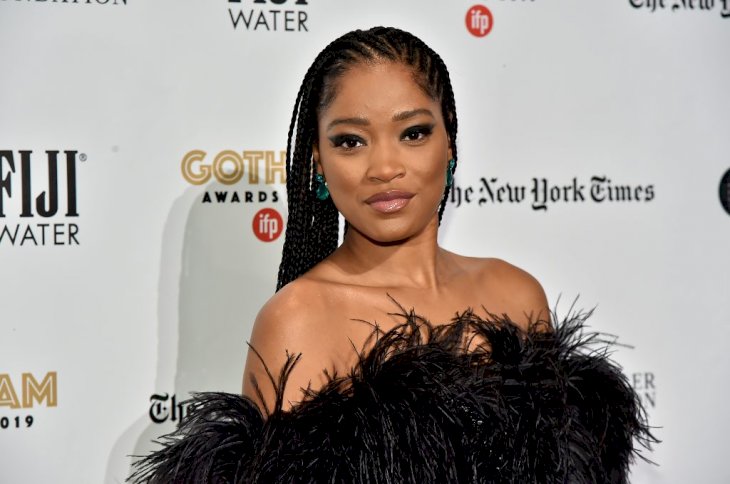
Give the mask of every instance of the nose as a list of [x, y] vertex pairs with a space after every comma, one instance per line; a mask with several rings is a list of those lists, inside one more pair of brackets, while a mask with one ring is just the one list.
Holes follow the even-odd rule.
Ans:
[[371, 149], [366, 176], [368, 180], [375, 182], [382, 182], [386, 183], [392, 180], [405, 176], [405, 165], [402, 163], [397, 149], [386, 145], [382, 145]]

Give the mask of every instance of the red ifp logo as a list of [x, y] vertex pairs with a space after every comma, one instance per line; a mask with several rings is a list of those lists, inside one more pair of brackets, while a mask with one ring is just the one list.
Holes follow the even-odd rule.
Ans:
[[467, 28], [471, 34], [477, 37], [484, 37], [490, 32], [493, 26], [493, 17], [491, 12], [485, 5], [474, 5], [467, 11], [465, 20]]
[[280, 235], [284, 227], [282, 218], [277, 210], [270, 208], [264, 208], [257, 212], [254, 216], [252, 223], [252, 228], [254, 233], [258, 239], [264, 242], [270, 242], [277, 239]]

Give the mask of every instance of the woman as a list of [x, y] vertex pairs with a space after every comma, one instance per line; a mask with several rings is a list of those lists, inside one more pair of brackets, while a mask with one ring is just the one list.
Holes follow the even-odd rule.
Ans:
[[[413, 35], [390, 27], [351, 32], [334, 41], [319, 54], [305, 76], [296, 101], [287, 148], [288, 223], [276, 294], [263, 306], [254, 325], [244, 377], [243, 395], [198, 394], [195, 414], [167, 440], [166, 447], [142, 462], [137, 478], [163, 482], [626, 482], [635, 439], [646, 445], [651, 440], [639, 402], [619, 370], [600, 352], [582, 352], [595, 338], [580, 333], [581, 317], [552, 328], [544, 290], [531, 275], [500, 260], [462, 257], [438, 247], [437, 232], [456, 166], [457, 117], [448, 72], [440, 57]], [[338, 246], [338, 212], [347, 222], [342, 244]], [[483, 308], [481, 318], [469, 308]]]

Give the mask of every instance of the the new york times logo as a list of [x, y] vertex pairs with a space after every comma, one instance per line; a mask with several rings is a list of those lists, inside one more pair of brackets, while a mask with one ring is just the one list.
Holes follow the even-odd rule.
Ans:
[[722, 18], [730, 18], [730, 0], [636, 0], [629, 0], [629, 4], [636, 9], [641, 9], [653, 13], [659, 10], [671, 10], [672, 12], [683, 11], [687, 11], [708, 12], [718, 8]]
[[[214, 180], [224, 186], [231, 186], [243, 181], [246, 173], [245, 182], [250, 186], [286, 184], [286, 151], [280, 151], [246, 150], [242, 151], [226, 150], [220, 152], [210, 160], [204, 150], [192, 150], [184, 155], [181, 164], [182, 177], [188, 182], [194, 185], [202, 185]], [[268, 189], [250, 190], [240, 190], [214, 189], [205, 191], [202, 198], [202, 203], [253, 203], [278, 202], [280, 198], [277, 191]]]
[[568, 183], [555, 183], [545, 178], [532, 178], [530, 184], [522, 184], [503, 181], [496, 177], [489, 178], [483, 177], [474, 185], [455, 185], [451, 192], [449, 201], [459, 208], [463, 204], [475, 204], [479, 206], [494, 204], [529, 204], [532, 209], [538, 211], [547, 211], [550, 206], [559, 204], [580, 203], [596, 203], [600, 204], [650, 202], [655, 198], [654, 184], [637, 184], [617, 183], [607, 176], [593, 176], [586, 183], [575, 177]]
[[178, 402], [176, 395], [172, 395], [165, 393], [160, 394], [153, 394], [150, 398], [150, 407], [148, 413], [151, 421], [156, 424], [161, 424], [170, 421], [179, 425], [185, 417], [187, 417], [191, 409], [187, 401]]
[[46, 150], [45, 156], [30, 150], [0, 150], [0, 245], [27, 246], [46, 246], [79, 245], [79, 225], [68, 220], [76, 220], [79, 215], [77, 200], [77, 160], [86, 161], [86, 155], [75, 150]]
[[229, 15], [234, 29], [254, 31], [309, 32], [307, 23], [308, 17], [306, 9], [308, 0], [228, 0], [228, 4], [247, 4], [251, 6], [244, 8], [229, 8]]

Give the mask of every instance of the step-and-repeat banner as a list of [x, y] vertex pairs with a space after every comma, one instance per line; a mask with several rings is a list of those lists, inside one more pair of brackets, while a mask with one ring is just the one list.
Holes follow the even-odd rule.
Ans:
[[730, 483], [726, 454], [729, 433], [730, 325], [730, 0], [485, 0], [481, 2], [434, 0], [0, 0], [0, 454], [2, 483], [121, 483], [129, 473], [131, 457], [152, 449], [151, 439], [171, 430], [188, 412], [184, 401], [191, 390], [239, 391], [252, 323], [259, 307], [273, 294], [286, 217], [284, 153], [288, 125], [298, 85], [314, 56], [331, 40], [350, 29], [390, 24], [415, 33], [440, 53], [451, 70], [459, 117], [459, 169], [440, 235], [444, 247], [463, 254], [503, 258], [533, 273], [543, 284], [551, 302], [563, 315], [572, 304], [593, 309], [591, 328], [620, 336], [614, 354], [641, 398], [662, 443], [646, 455], [659, 465], [640, 463], [633, 468], [633, 483]]

